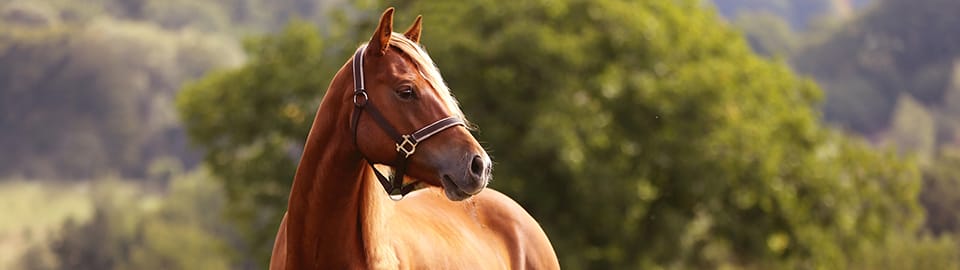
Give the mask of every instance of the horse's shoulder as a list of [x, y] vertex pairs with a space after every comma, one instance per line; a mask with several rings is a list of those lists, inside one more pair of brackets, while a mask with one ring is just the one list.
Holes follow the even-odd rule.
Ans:
[[531, 221], [536, 222], [524, 208], [517, 202], [508, 196], [492, 188], [488, 188], [471, 198], [477, 202], [477, 206], [483, 208], [484, 211], [501, 219], [506, 218], [515, 221]]
[[488, 188], [473, 197], [478, 206], [484, 214], [485, 222], [490, 229], [497, 231], [506, 238], [507, 242], [522, 258], [514, 260], [513, 269], [559, 269], [557, 258], [549, 239], [537, 221], [517, 202], [499, 191]]
[[[559, 269], [556, 256], [546, 234], [535, 219], [516, 201], [504, 194], [491, 188], [487, 188], [467, 200], [456, 202], [452, 202], [447, 199], [440, 188], [433, 187], [412, 193], [403, 201], [405, 205], [401, 211], [405, 212], [403, 216], [415, 216], [422, 217], [426, 215], [441, 219], [433, 221], [443, 221], [432, 224], [459, 224], [454, 227], [493, 237], [480, 237], [489, 240], [488, 244], [503, 245], [510, 269]], [[472, 224], [477, 226], [461, 226], [465, 224]], [[424, 224], [417, 224], [421, 230]], [[407, 219], [413, 221], [423, 219]]]

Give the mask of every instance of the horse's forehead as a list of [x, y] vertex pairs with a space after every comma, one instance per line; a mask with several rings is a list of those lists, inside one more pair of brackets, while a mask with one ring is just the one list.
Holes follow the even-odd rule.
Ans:
[[398, 79], [411, 81], [433, 88], [426, 77], [427, 75], [419, 69], [419, 68], [411, 58], [410, 56], [403, 53], [398, 49], [394, 48], [391, 52], [384, 55], [381, 62], [383, 73], [378, 76], [384, 76], [385, 81], [390, 81]]
[[397, 52], [393, 52], [385, 55], [383, 63], [381, 63], [383, 66], [387, 76], [409, 76], [414, 75], [419, 73], [417, 68], [413, 61], [409, 60], [407, 56], [401, 53]]

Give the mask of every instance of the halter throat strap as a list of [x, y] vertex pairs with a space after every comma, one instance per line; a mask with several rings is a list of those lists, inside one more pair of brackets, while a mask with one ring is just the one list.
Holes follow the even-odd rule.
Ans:
[[[441, 119], [427, 125], [409, 134], [400, 134], [370, 101], [365, 86], [365, 78], [363, 68], [364, 45], [355, 52], [352, 64], [355, 88], [353, 96], [354, 109], [351, 122], [354, 143], [358, 151], [371, 167], [384, 189], [393, 200], [399, 200], [414, 189], [416, 182], [404, 186], [403, 179], [407, 166], [408, 159], [416, 152], [416, 148], [419, 143], [433, 136], [446, 129], [458, 126], [466, 126], [462, 119], [453, 116]], [[394, 140], [397, 154], [395, 161], [394, 173], [391, 177], [387, 177], [376, 168], [373, 163], [360, 149], [357, 141], [358, 127], [360, 117], [365, 111], [386, 134]]]

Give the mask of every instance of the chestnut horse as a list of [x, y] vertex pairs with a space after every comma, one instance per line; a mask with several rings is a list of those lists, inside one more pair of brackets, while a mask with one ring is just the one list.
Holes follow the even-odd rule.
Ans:
[[[384, 11], [374, 35], [336, 74], [320, 105], [307, 139], [290, 194], [288, 209], [280, 225], [270, 264], [270, 269], [559, 269], [559, 263], [548, 238], [535, 220], [518, 204], [501, 193], [485, 188], [491, 178], [492, 162], [487, 154], [467, 129], [463, 115], [431, 60], [419, 44], [421, 25], [420, 16], [404, 34], [392, 33], [393, 8]], [[385, 177], [374, 167], [375, 163], [392, 167], [393, 178]], [[413, 183], [402, 183], [404, 179], [421, 183], [425, 188], [410, 192]], [[402, 196], [409, 193], [395, 202], [388, 194]]]

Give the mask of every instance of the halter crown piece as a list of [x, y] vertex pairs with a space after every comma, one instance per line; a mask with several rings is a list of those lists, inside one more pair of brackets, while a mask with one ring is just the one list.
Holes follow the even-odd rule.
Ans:
[[457, 126], [465, 126], [464, 120], [454, 116], [438, 120], [406, 135], [401, 135], [383, 116], [370, 101], [365, 88], [363, 68], [363, 56], [366, 45], [362, 45], [355, 53], [352, 64], [355, 88], [353, 96], [354, 109], [351, 123], [354, 135], [354, 144], [358, 146], [357, 141], [358, 123], [361, 115], [365, 110], [382, 130], [395, 141], [397, 156], [393, 177], [387, 177], [374, 167], [374, 163], [357, 148], [360, 153], [372, 168], [381, 184], [390, 197], [396, 201], [401, 199], [415, 188], [415, 182], [403, 186], [403, 177], [406, 171], [408, 158], [416, 152], [416, 148], [419, 143], [446, 129]]

